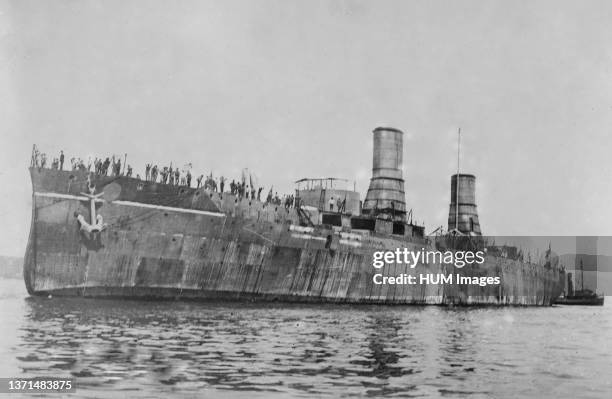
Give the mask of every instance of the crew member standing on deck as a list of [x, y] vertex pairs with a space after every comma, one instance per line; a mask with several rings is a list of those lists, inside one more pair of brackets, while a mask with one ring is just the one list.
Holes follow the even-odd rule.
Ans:
[[59, 164], [60, 170], [63, 170], [64, 159], [64, 155], [63, 150], [60, 151]]
[[332, 196], [329, 201], [329, 210], [332, 211], [333, 211], [334, 203], [334, 199]]

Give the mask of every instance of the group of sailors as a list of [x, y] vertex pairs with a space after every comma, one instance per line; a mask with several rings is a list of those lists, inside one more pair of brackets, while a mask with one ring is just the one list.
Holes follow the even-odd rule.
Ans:
[[261, 193], [264, 187], [260, 187], [257, 189], [252, 185], [247, 184], [245, 179], [241, 182], [236, 182], [234, 179], [230, 184], [230, 194], [238, 196], [240, 199], [245, 198], [255, 200], [253, 199], [261, 200]]
[[[110, 170], [110, 176], [119, 176], [124, 175], [131, 178], [133, 171], [132, 166], [128, 164], [124, 171], [122, 168], [121, 158], [114, 155], [113, 154], [112, 159], [108, 157], [102, 161], [102, 158], [95, 158], [93, 162], [94, 170], [97, 175], [108, 176], [109, 174], [109, 168]], [[86, 170], [91, 171], [91, 163], [89, 163]]]
[[[186, 186], [191, 187], [192, 177], [191, 171], [189, 169], [191, 165], [188, 165], [188, 168], [181, 173], [179, 167], [172, 168], [172, 164], [168, 167], [158, 167], [158, 165], [146, 164], [145, 169], [145, 181], [157, 182], [165, 184]], [[198, 188], [201, 184], [202, 176], [197, 178]]]
[[[92, 166], [95, 174], [104, 176], [109, 175], [110, 170], [110, 176], [119, 176], [124, 175], [131, 178], [133, 171], [131, 165], [127, 165], [126, 170], [122, 170], [121, 158], [114, 155], [105, 159], [95, 157], [92, 163], [91, 157], [87, 165], [83, 159], [74, 157], [70, 159], [70, 166], [72, 171], [84, 171], [91, 172]], [[39, 151], [36, 145], [33, 150], [31, 163], [33, 167], [40, 168], [47, 168], [47, 154]], [[53, 159], [49, 167], [52, 169], [64, 171], [65, 156], [62, 149], [59, 155]]]
[[[130, 164], [122, 163], [120, 157], [113, 155], [109, 157], [95, 158], [92, 163], [91, 158], [87, 164], [80, 158], [70, 158], [71, 171], [83, 171], [92, 172], [92, 165], [96, 175], [103, 176], [121, 176], [132, 177], [133, 170]], [[187, 165], [182, 171], [177, 167], [167, 166], [161, 167], [147, 163], [145, 167], [145, 180], [165, 184], [192, 187], [191, 163]], [[256, 187], [250, 178], [249, 185], [244, 175], [241, 179], [232, 180], [229, 184], [229, 193], [236, 196], [240, 200], [244, 199], [262, 201], [262, 192], [265, 187]], [[202, 187], [207, 190], [223, 194], [227, 180], [223, 175], [215, 179], [211, 173], [204, 180], [204, 175], [199, 175], [195, 180], [196, 188]], [[270, 188], [264, 203], [291, 208], [297, 205], [294, 194], [279, 196], [277, 191], [273, 194], [274, 189]], [[38, 168], [47, 168], [47, 154], [40, 152], [35, 145], [32, 156], [32, 166]], [[62, 149], [58, 157], [54, 158], [50, 166], [51, 169], [64, 170], [65, 155]], [[141, 179], [140, 175], [136, 174], [136, 179]]]
[[[242, 199], [262, 201], [261, 196], [264, 188], [262, 187], [256, 188], [252, 185], [247, 184], [245, 178], [241, 182], [233, 180], [230, 183], [230, 194], [237, 196], [240, 201]], [[268, 204], [280, 206], [283, 205], [286, 209], [295, 207], [295, 196], [292, 194], [279, 197], [278, 192], [273, 193], [273, 189], [271, 187], [264, 202]]]
[[[167, 167], [159, 168], [157, 165], [145, 164], [145, 181], [160, 182], [158, 183], [191, 187], [192, 175], [190, 170], [191, 164], [182, 171], [177, 167], [172, 168], [172, 164]], [[250, 184], [247, 183], [247, 179], [243, 175], [242, 179], [232, 179], [229, 183], [229, 194], [236, 196], [238, 201], [244, 199], [262, 201], [262, 193], [265, 188], [261, 186], [257, 188], [249, 178]], [[211, 173], [205, 177], [202, 173], [195, 180], [195, 188], [198, 189], [202, 187], [206, 190], [221, 194], [226, 193], [225, 189], [228, 179], [223, 176], [216, 178]], [[274, 195], [271, 187], [264, 202], [268, 204], [279, 205], [284, 204], [285, 208], [290, 208], [295, 206], [295, 197], [293, 194], [280, 197], [277, 192]]]
[[[47, 154], [40, 152], [36, 146], [34, 146], [31, 163], [32, 166], [38, 168], [47, 168]], [[53, 159], [49, 167], [52, 169], [63, 170], [64, 161], [65, 157], [63, 151], [61, 151], [58, 157]]]

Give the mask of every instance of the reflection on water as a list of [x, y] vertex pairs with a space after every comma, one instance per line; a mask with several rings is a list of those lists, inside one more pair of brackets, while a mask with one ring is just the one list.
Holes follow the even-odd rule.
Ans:
[[0, 352], [7, 361], [0, 369], [2, 376], [74, 376], [77, 380], [77, 396], [104, 397], [120, 396], [167, 397], [169, 393], [190, 396], [205, 393], [216, 396], [311, 396], [512, 397], [550, 397], [577, 396], [607, 397], [611, 387], [607, 377], [612, 369], [612, 351], [609, 341], [612, 316], [611, 308], [543, 308], [449, 309], [434, 307], [337, 306], [276, 304], [156, 302], [51, 298], [28, 298], [21, 288], [14, 288], [17, 280], [2, 280], [1, 284], [10, 294], [0, 296], [5, 333]]

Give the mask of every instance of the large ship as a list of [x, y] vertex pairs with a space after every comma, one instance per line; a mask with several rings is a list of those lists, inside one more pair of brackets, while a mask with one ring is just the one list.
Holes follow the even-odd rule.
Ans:
[[[30, 168], [33, 189], [31, 226], [24, 264], [24, 278], [29, 294], [100, 297], [284, 301], [332, 303], [473, 305], [551, 305], [564, 289], [565, 272], [549, 249], [540, 260], [527, 260], [513, 248], [489, 245], [482, 235], [476, 207], [474, 175], [458, 174], [451, 176], [451, 195], [447, 235], [426, 236], [424, 226], [413, 223], [406, 206], [402, 171], [403, 134], [399, 129], [380, 127], [373, 131], [373, 172], [366, 198], [362, 201], [358, 192], [339, 186], [337, 179], [299, 179], [293, 201], [281, 203], [218, 191], [207, 186], [197, 188], [125, 176], [91, 172], [86, 169], [65, 171], [32, 164]], [[376, 251], [458, 250], [467, 246], [484, 248], [484, 262], [459, 268], [440, 262], [420, 262], [414, 267], [399, 263], [388, 264], [381, 268], [372, 267]], [[422, 284], [379, 284], [377, 276], [419, 275], [468, 277], [460, 281]], [[498, 284], [469, 284], [471, 278], [498, 277]]]

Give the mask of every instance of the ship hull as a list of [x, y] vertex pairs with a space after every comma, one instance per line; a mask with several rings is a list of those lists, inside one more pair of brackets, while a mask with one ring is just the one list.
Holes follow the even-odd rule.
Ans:
[[[31, 229], [24, 263], [24, 278], [29, 294], [40, 295], [208, 300], [248, 300], [335, 303], [467, 305], [508, 305], [549, 306], [562, 292], [563, 273], [560, 269], [497, 257], [487, 256], [484, 264], [469, 266], [459, 269], [444, 264], [424, 264], [412, 269], [402, 263], [375, 269], [372, 265], [373, 252], [406, 247], [415, 251], [431, 246], [427, 240], [408, 240], [403, 237], [348, 234], [326, 227], [306, 228], [297, 226], [297, 217], [292, 210], [205, 191], [137, 181], [136, 179], [99, 177], [94, 183], [99, 191], [120, 191], [113, 200], [96, 201], [96, 210], [108, 225], [99, 233], [84, 233], [76, 216], [91, 217], [90, 199], [80, 194], [87, 191], [87, 173], [31, 169], [33, 185], [33, 208]], [[476, 277], [501, 277], [500, 285], [440, 284], [374, 284], [374, 274], [393, 276], [405, 274], [438, 276], [457, 275]]]

